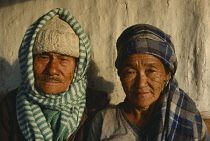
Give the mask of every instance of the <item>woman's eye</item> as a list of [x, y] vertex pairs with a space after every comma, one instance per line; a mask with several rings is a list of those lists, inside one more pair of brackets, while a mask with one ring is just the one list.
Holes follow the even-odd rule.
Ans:
[[125, 70], [125, 74], [130, 75], [135, 75], [136, 73], [136, 71], [134, 70]]
[[122, 73], [124, 76], [125, 77], [133, 77], [137, 74], [137, 70], [134, 69], [129, 67], [125, 67], [122, 71]]
[[148, 71], [147, 69], [147, 73], [153, 73], [157, 71], [153, 69], [149, 69]]
[[126, 73], [131, 74], [135, 74], [137, 72], [133, 71], [129, 71]]

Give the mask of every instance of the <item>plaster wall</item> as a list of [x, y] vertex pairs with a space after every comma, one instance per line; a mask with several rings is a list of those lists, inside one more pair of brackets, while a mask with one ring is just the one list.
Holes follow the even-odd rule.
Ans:
[[54, 8], [61, 7], [65, 8], [71, 12], [77, 20], [83, 27], [85, 31], [91, 39], [92, 51], [92, 60], [89, 75], [90, 80], [89, 82], [91, 86], [107, 91], [110, 94], [111, 102], [116, 104], [124, 100], [124, 95], [114, 64], [116, 57], [115, 43], [118, 37], [124, 29], [134, 24], [141, 23], [151, 24], [161, 29], [168, 34], [171, 35], [175, 47], [178, 60], [178, 69], [176, 75], [179, 85], [196, 103], [200, 111], [205, 113], [206, 117], [210, 111], [210, 97], [209, 93], [210, 89], [210, 54], [210, 39], [210, 0], [78, 0], [10, 0], [0, 0], [0, 59], [0, 92], [7, 92], [19, 86], [20, 82], [20, 71], [17, 57], [18, 55], [18, 50], [25, 32], [30, 25], [41, 16]]

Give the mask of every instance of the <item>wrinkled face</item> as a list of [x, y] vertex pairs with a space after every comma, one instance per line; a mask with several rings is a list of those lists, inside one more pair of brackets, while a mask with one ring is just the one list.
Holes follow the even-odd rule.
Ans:
[[164, 86], [164, 81], [167, 81], [170, 77], [170, 73], [166, 74], [164, 66], [161, 61], [157, 58], [153, 56], [148, 54], [138, 53], [139, 54], [135, 54], [131, 55], [124, 60], [122, 69], [120, 72], [120, 79], [124, 90], [128, 99], [129, 103], [137, 108], [146, 108], [146, 109], [158, 99], [162, 90]]
[[76, 61], [74, 57], [72, 57], [55, 53], [51, 53], [48, 52], [44, 53], [35, 55], [34, 60], [33, 67], [35, 78], [35, 87], [45, 93], [51, 94], [55, 94], [63, 92], [67, 90], [71, 83], [73, 78], [76, 65]]

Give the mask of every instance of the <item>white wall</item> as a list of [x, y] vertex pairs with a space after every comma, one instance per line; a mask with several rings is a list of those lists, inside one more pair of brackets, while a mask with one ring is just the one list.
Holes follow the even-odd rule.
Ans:
[[178, 70], [176, 76], [180, 87], [192, 97], [196, 102], [200, 111], [210, 113], [210, 93], [210, 54], [210, 39], [210, 12], [210, 0], [67, 0], [0, 0], [0, 72], [0, 92], [6, 92], [15, 88], [20, 84], [20, 75], [18, 62], [17, 60], [18, 50], [24, 34], [29, 25], [31, 24], [41, 16], [50, 10], [57, 7], [61, 7], [65, 8], [71, 12], [83, 27], [86, 32], [90, 37], [92, 46], [92, 58], [93, 60], [90, 75], [91, 80], [90, 84], [100, 89], [105, 90], [110, 93], [111, 101], [113, 103], [120, 103], [124, 98], [124, 93], [122, 90], [120, 82], [114, 67], [114, 63], [116, 56], [115, 44], [118, 37], [124, 29], [134, 24], [141, 23], [151, 24], [161, 29], [170, 35], [171, 35], [175, 46], [178, 59]]

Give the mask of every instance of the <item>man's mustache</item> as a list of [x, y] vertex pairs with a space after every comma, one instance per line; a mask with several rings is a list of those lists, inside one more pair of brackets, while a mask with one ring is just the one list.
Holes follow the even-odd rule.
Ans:
[[53, 77], [43, 76], [45, 77], [37, 77], [36, 79], [40, 81], [49, 81], [60, 82], [61, 84], [62, 80], [61, 79]]

